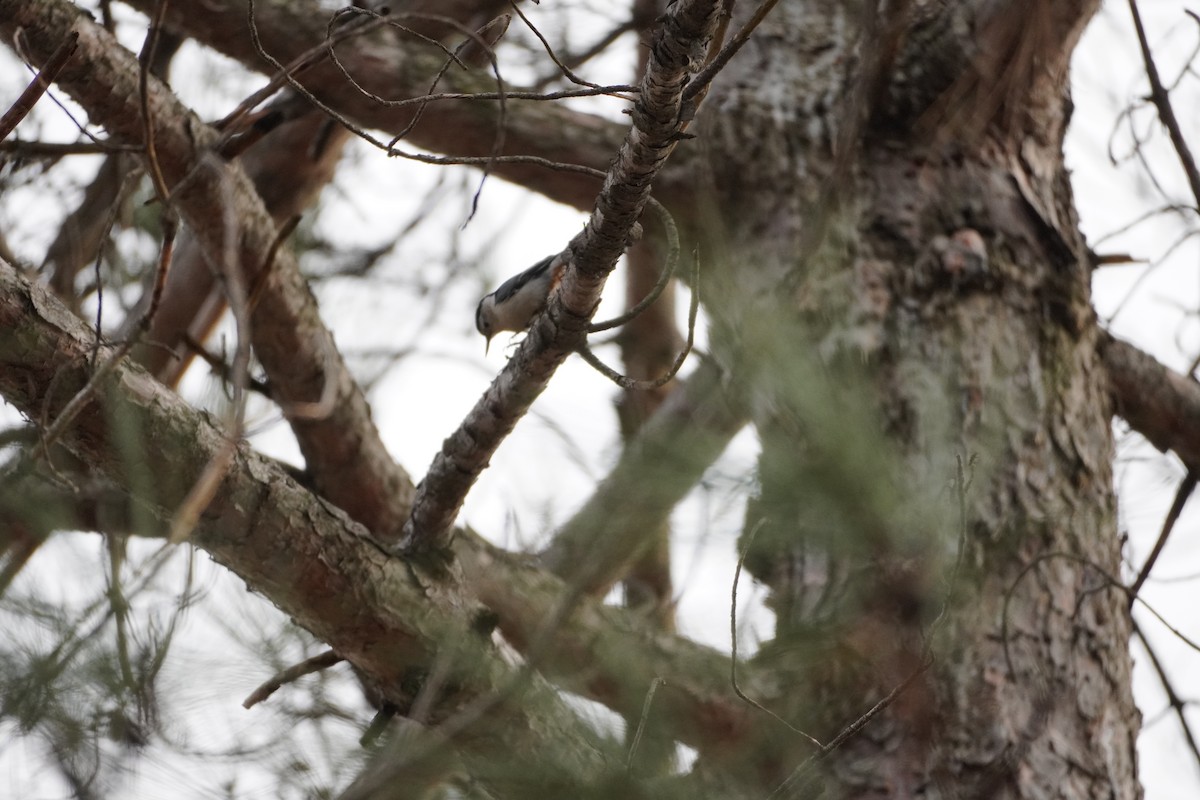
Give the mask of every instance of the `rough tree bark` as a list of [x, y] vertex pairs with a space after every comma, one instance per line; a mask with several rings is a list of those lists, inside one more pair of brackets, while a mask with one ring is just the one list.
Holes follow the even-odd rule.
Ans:
[[[865, 700], [873, 703], [926, 664], [926, 639], [951, 579], [954, 591], [932, 644], [933, 662], [874, 728], [826, 760], [834, 796], [1136, 797], [1136, 713], [1130, 693], [1129, 622], [1121, 593], [1105, 583], [1120, 568], [1111, 474], [1110, 404], [1096, 350], [1099, 333], [1089, 302], [1090, 271], [1062, 160], [1061, 142], [1069, 111], [1067, 60], [1096, 3], [892, 3], [876, 14], [833, 1], [779, 5], [715, 88], [701, 133], [711, 157], [711, 214], [724, 233], [721, 288], [735, 300], [719, 305], [716, 348], [733, 370], [744, 369], [762, 442], [761, 491], [747, 514], [748, 567], [770, 586], [778, 637], [761, 657], [792, 678], [789, 713], [818, 738], [827, 739]], [[828, 412], [834, 390], [850, 396], [837, 416]], [[836, 699], [814, 708], [809, 698], [825, 693]], [[746, 318], [773, 307], [764, 326]]]

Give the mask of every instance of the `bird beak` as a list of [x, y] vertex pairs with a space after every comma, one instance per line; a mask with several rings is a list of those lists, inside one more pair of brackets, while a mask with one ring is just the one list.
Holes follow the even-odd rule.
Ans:
[[485, 337], [485, 357], [487, 356], [490, 346], [491, 336]]

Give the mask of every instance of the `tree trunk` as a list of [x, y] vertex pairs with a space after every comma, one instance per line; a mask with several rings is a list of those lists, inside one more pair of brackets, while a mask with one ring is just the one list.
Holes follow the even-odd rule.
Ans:
[[746, 519], [747, 568], [770, 587], [778, 634], [757, 659], [786, 675], [774, 709], [822, 741], [915, 674], [913, 685], [869, 730], [823, 761], [832, 797], [1137, 797], [1134, 742], [1139, 720], [1130, 692], [1129, 615], [1113, 582], [1120, 560], [1111, 472], [1110, 405], [1096, 355], [1098, 332], [1089, 297], [1090, 270], [1062, 160], [1061, 141], [1070, 107], [1065, 74], [1069, 54], [1095, 3], [924, 4], [873, 17], [840, 2], [782, 3], [716, 83], [700, 134], [709, 150], [708, 230], [719, 224], [726, 238], [703, 278], [707, 295], [733, 299], [715, 309], [715, 347], [730, 374], [754, 387], [754, 415], [761, 437], [760, 488]]

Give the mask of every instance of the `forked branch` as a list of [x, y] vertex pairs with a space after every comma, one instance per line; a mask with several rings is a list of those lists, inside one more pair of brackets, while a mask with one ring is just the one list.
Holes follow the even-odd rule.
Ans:
[[646, 72], [632, 113], [633, 124], [599, 194], [589, 223], [570, 243], [570, 265], [545, 314], [540, 316], [519, 349], [456, 431], [447, 438], [419, 487], [411, 518], [405, 523], [400, 547], [407, 553], [444, 552], [451, 541], [453, 523], [466, 495], [498, 447], [548, 383], [559, 365], [584, 342], [589, 322], [609, 273], [626, 246], [634, 225], [648, 201], [652, 181], [674, 149], [687, 119], [683, 112], [683, 93], [694, 65], [699, 63], [719, 18], [714, 0], [680, 0], [669, 8], [651, 46]]

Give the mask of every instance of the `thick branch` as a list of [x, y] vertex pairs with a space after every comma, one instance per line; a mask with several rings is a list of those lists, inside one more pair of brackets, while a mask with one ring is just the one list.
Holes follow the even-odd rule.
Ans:
[[[307, 113], [299, 119], [284, 124], [252, 147], [238, 159], [275, 224], [282, 225], [290, 218], [303, 213], [332, 178], [347, 136], [342, 128], [325, 131], [328, 121], [322, 115]], [[134, 350], [135, 359], [168, 385], [175, 386], [195, 354], [186, 345], [188, 337], [197, 342], [204, 342], [227, 309], [223, 288], [190, 233], [185, 231], [181, 239], [160, 306], [151, 323], [146, 344]], [[376, 514], [359, 514], [356, 509], [340, 504], [351, 516], [371, 527]], [[313, 143], [323, 134], [322, 147], [318, 153], [313, 153]]]
[[[509, 103], [504, 120], [504, 154], [533, 154], [555, 162], [600, 166], [607, 163], [621, 136], [621, 127], [598, 116], [575, 112], [553, 103]], [[358, 38], [338, 49], [338, 56], [350, 74], [372, 93], [391, 99], [407, 99], [427, 93], [430, 79], [444, 66], [445, 54], [407, 40], [401, 47], [392, 39], [382, 43]], [[498, 104], [489, 101], [434, 102], [423, 109], [421, 122], [406, 139], [413, 144], [455, 156], [489, 157], [501, 120]], [[270, 71], [254, 48], [246, 25], [246, 0], [213, 0], [204, 3], [204, 14], [195, 13], [190, 3], [172, 3], [167, 12], [168, 25], [257, 71]], [[313, 0], [256, 0], [255, 21], [266, 52], [285, 64], [325, 38], [328, 14]], [[303, 73], [303, 86], [328, 105], [364, 127], [399, 135], [410, 125], [414, 108], [383, 106], [348, 86], [343, 74], [325, 62]], [[532, 164], [495, 164], [492, 173], [579, 209], [592, 205], [596, 189], [594, 180], [583, 175], [554, 172]], [[464, 93], [496, 91], [494, 81], [483, 73], [451, 69], [442, 80], [442, 90]], [[155, 0], [129, 0], [130, 5], [149, 14], [155, 6]], [[402, 14], [393, 14], [400, 22], [406, 22]]]
[[[439, 659], [448, 658], [452, 680], [429, 716], [434, 725], [464, 720], [460, 709], [475, 703], [480, 708], [471, 725], [451, 737], [469, 757], [548, 759], [559, 771], [576, 770], [580, 783], [593, 779], [604, 769], [595, 739], [544, 683], [530, 676], [523, 681], [497, 656], [475, 624], [481, 609], [473, 601], [443, 590], [440, 582], [421, 580], [413, 569], [375, 544], [361, 527], [290, 478], [277, 464], [241, 446], [210, 507], [200, 520], [191, 540], [374, 680], [385, 697], [402, 709], [413, 702], [412, 685]], [[136, 501], [161, 520], [169, 519], [192, 485], [225, 443], [219, 429], [145, 372], [126, 363], [118, 364], [95, 388], [90, 405], [63, 434], [62, 444], [92, 467], [128, 489]], [[44, 288], [30, 284], [5, 262], [0, 264], [0, 395], [29, 417], [53, 419], [91, 377], [93, 343], [89, 329]], [[114, 348], [100, 347], [100, 361], [112, 357]]]
[[[330, 334], [320, 319], [316, 303], [289, 250], [278, 250], [261, 298], [254, 311], [251, 326], [253, 346], [269, 376], [274, 394], [289, 417], [310, 471], [333, 503], [354, 509], [359, 495], [391, 499], [362, 521], [378, 533], [396, 529], [407, 514], [412, 493], [411, 479], [390, 458], [379, 437], [363, 394], [350, 375]], [[218, 272], [240, 274], [245, 286], [252, 286], [274, 243], [277, 229], [243, 171], [211, 152], [218, 134], [200, 122], [158, 80], [150, 79], [150, 106], [159, 165], [173, 192], [172, 200], [196, 238], [208, 264]], [[54, 0], [37, 4], [0, 0], [0, 31], [9, 41], [19, 27], [30, 54], [43, 59], [72, 29], [80, 31], [79, 52], [57, 80], [118, 143], [141, 143], [143, 130], [138, 94], [138, 67], [135, 57], [73, 6]]]
[[[498, 615], [500, 630], [540, 669], [568, 689], [635, 718], [655, 677], [666, 681], [656, 694], [656, 716], [670, 735], [710, 756], [727, 757], [732, 748], [746, 745], [772, 726], [770, 719], [737, 697], [729, 680], [729, 656], [656, 629], [640, 615], [589, 600], [581, 602], [552, 632], [552, 646], [537, 646], [547, 620], [555, 618], [559, 605], [568, 594], [566, 584], [520, 557], [502, 551], [474, 535], [465, 533], [455, 540], [454, 550], [467, 578], [483, 602]], [[753, 696], [766, 697], [771, 688], [751, 666], [739, 668], [739, 685]]]
[[1108, 375], [1117, 413], [1156, 447], [1164, 451], [1173, 450], [1189, 469], [1196, 470], [1200, 465], [1200, 384], [1164, 366], [1151, 356], [1128, 343], [1106, 334], [1101, 337], [1099, 351]]
[[652, 43], [646, 74], [633, 113], [633, 125], [607, 177], [587, 226], [570, 242], [570, 265], [545, 314], [539, 317], [521, 347], [455, 432], [447, 438], [419, 487], [411, 518], [405, 523], [402, 545], [411, 551], [443, 550], [450, 541], [452, 525], [466, 495], [496, 449], [544, 389], [558, 366], [585, 341], [587, 325], [599, 301], [605, 280], [628, 243], [632, 229], [648, 199], [653, 178], [674, 149], [687, 118], [683, 112], [682, 94], [692, 67], [697, 63], [718, 19], [713, 0], [683, 0], [670, 7]]
[[689, 379], [673, 393], [624, 450], [616, 466], [581, 509], [564, 525], [542, 557], [547, 567], [585, 593], [603, 594], [654, 539], [646, 534], [665, 522], [673, 510], [746, 422], [745, 411], [727, 389], [718, 366], [705, 361]]
[[[439, 581], [428, 580], [374, 543], [360, 526], [295, 482], [279, 465], [242, 447], [191, 540], [378, 683], [385, 697], [403, 709], [414, 698], [403, 688], [449, 650], [479, 668], [454, 667], [462, 691], [429, 719], [453, 728], [464, 705], [483, 708], [467, 736], [467, 758], [517, 757], [534, 752], [560, 764], [580, 758], [578, 781], [589, 781], [600, 767], [587, 756], [596, 752], [541, 682], [530, 674], [518, 685], [479, 634], [480, 606]], [[674, 737], [717, 756], [741, 747], [767, 758], [758, 737], [772, 731], [772, 724], [735, 698], [727, 681], [728, 657], [677, 636], [656, 631], [629, 613], [584, 600], [534, 656], [538, 671], [568, 688], [622, 711], [638, 704], [654, 677], [668, 678], [656, 702]], [[212, 422], [138, 367], [119, 364], [96, 388], [91, 405], [63, 435], [61, 444], [100, 473], [129, 489], [134, 502], [166, 520], [225, 440]], [[91, 377], [92, 332], [44, 289], [30, 284], [6, 263], [0, 263], [0, 395], [28, 416], [55, 415]], [[513, 643], [528, 646], [564, 598], [564, 583], [530, 563], [466, 534], [455, 545], [467, 579]], [[773, 690], [750, 665], [739, 670], [742, 689], [767, 699]], [[596, 643], [613, 658], [596, 662]], [[513, 697], [490, 693], [520, 685]], [[108, 358], [114, 349], [102, 346], [98, 358]]]

